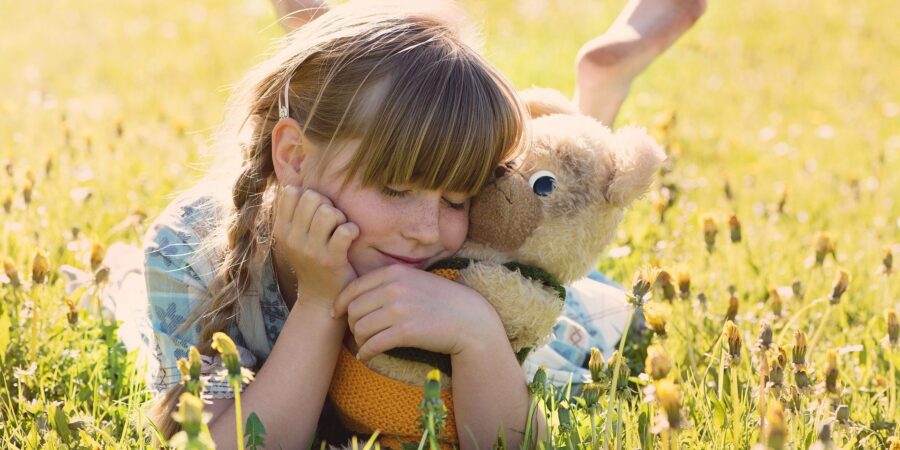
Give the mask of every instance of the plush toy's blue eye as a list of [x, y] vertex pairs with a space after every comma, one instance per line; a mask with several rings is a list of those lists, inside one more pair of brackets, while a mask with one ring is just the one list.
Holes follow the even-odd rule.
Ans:
[[541, 196], [547, 196], [554, 190], [556, 178], [554, 173], [544, 170], [535, 173], [529, 178], [529, 183], [536, 195]]

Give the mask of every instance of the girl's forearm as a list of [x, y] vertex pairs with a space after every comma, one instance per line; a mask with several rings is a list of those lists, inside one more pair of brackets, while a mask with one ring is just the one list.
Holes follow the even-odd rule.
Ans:
[[468, 345], [465, 350], [451, 357], [453, 372], [453, 399], [456, 423], [461, 449], [494, 448], [498, 431], [502, 426], [506, 436], [507, 448], [519, 448], [523, 440], [530, 401], [524, 375], [505, 334], [498, 334], [497, 338]]
[[[241, 393], [243, 422], [250, 413], [256, 412], [265, 426], [267, 444], [273, 448], [307, 448], [314, 436], [317, 424], [333, 373], [338, 353], [346, 327], [346, 321], [332, 319], [328, 310], [318, 307], [295, 304], [270, 355], [252, 382]], [[231, 405], [214, 419], [208, 426], [218, 449], [236, 449], [235, 414], [233, 400]]]

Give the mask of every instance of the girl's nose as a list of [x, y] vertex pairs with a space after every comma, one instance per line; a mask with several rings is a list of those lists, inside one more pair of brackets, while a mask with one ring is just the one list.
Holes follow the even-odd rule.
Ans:
[[403, 228], [403, 234], [405, 238], [416, 241], [420, 244], [427, 245], [433, 244], [440, 241], [440, 196], [437, 200], [429, 199], [418, 203], [411, 212], [404, 217], [405, 225]]

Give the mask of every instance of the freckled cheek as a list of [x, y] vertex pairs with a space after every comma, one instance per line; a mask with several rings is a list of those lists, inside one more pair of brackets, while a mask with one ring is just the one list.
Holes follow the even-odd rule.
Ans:
[[455, 211], [442, 217], [441, 231], [442, 237], [441, 241], [444, 248], [454, 253], [461, 247], [467, 235], [468, 223], [468, 211]]

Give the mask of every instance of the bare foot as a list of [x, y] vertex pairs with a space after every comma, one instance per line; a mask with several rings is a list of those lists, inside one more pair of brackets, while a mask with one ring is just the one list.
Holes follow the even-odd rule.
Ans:
[[657, 57], [667, 49], [699, 19], [706, 7], [706, 0], [630, 0], [608, 30], [602, 35], [584, 44], [580, 50], [576, 60], [577, 79], [575, 101], [583, 112], [611, 126], [620, 107], [627, 95], [633, 80]]

